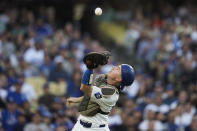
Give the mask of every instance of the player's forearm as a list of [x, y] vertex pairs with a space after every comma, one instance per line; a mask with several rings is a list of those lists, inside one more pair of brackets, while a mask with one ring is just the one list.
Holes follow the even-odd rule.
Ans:
[[83, 97], [82, 95], [82, 97], [78, 97], [74, 98], [76, 97], [71, 97], [66, 100], [66, 106], [69, 106], [67, 107], [72, 106], [78, 106], [78, 104], [82, 101]]
[[83, 98], [83, 96], [79, 97], [75, 97], [77, 98], [73, 97], [72, 96], [72, 101], [73, 103], [77, 103], [81, 101]]
[[82, 77], [81, 85], [80, 89], [81, 91], [89, 96], [91, 96], [92, 91], [92, 87], [91, 87], [93, 75], [93, 70], [91, 70], [87, 69], [84, 73]]

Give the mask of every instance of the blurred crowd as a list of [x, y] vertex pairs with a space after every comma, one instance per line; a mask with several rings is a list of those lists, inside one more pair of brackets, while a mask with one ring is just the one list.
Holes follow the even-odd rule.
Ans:
[[191, 5], [182, 6], [176, 9], [167, 4], [163, 4], [156, 12], [146, 8], [135, 8], [128, 24], [128, 29], [125, 34], [124, 41], [124, 45], [126, 46], [127, 54], [131, 56], [130, 61], [135, 65], [134, 67], [136, 71], [136, 77], [133, 85], [125, 90], [125, 92], [128, 96], [124, 105], [122, 116], [117, 117], [116, 115], [112, 115], [112, 119], [116, 118], [126, 125], [124, 127], [130, 130], [140, 130], [144, 131], [151, 130], [158, 131], [162, 130], [171, 131], [192, 131], [197, 130], [197, 116], [196, 112], [197, 102], [197, 95], [196, 97], [197, 89], [197, 27], [193, 13], [197, 11], [195, 7]]
[[[83, 33], [82, 35], [79, 28], [68, 22], [60, 29], [58, 29], [55, 20], [55, 9], [51, 7], [40, 7], [36, 13], [31, 10], [23, 8], [21, 9], [9, 9], [3, 10], [0, 14], [0, 107], [1, 111], [0, 120], [1, 131], [60, 131], [71, 130], [76, 121], [77, 113], [77, 109], [71, 109], [65, 106], [65, 101], [67, 97], [78, 97], [84, 94], [79, 89], [81, 80], [81, 76], [85, 66], [82, 61], [84, 54], [85, 54], [91, 51], [104, 51], [104, 49], [97, 40], [92, 39], [90, 33]], [[60, 96], [50, 90], [51, 86], [51, 83], [56, 84], [55, 90], [61, 90], [62, 87], [58, 87], [58, 83], [63, 83], [64, 89]], [[36, 77], [40, 80], [44, 79], [44, 83], [38, 86], [39, 81], [35, 80]], [[34, 80], [33, 82], [29, 82], [28, 79]], [[42, 89], [36, 90], [37, 86]]]
[[[76, 107], [66, 107], [65, 102], [67, 97], [78, 97], [83, 95], [79, 89], [81, 80], [81, 76], [85, 68], [83, 61], [83, 56], [89, 52], [94, 51], [104, 51], [105, 49], [98, 41], [92, 38], [90, 33], [82, 33], [79, 27], [70, 22], [66, 23], [61, 29], [56, 23], [55, 9], [51, 7], [40, 7], [37, 11], [24, 8], [18, 9], [13, 8], [9, 9], [1, 10], [0, 15], [0, 109], [1, 113], [0, 118], [0, 131], [70, 131], [77, 120], [78, 112]], [[121, 95], [116, 107], [114, 107], [109, 116], [109, 126], [112, 131], [138, 131], [197, 131], [197, 115], [196, 113], [197, 101], [197, 25], [188, 20], [190, 8], [183, 7], [176, 10], [169, 6], [163, 12], [156, 14], [146, 11], [139, 7], [135, 9], [130, 21], [128, 23], [128, 29], [125, 33], [125, 53], [130, 59], [124, 63], [132, 63], [136, 72], [136, 77], [134, 82], [131, 87], [126, 87], [124, 91]], [[105, 73], [110, 70], [113, 65], [121, 63], [112, 57], [107, 66], [99, 67], [96, 71], [97, 74]], [[50, 89], [52, 83], [58, 84], [63, 83], [65, 90], [58, 95]], [[62, 87], [56, 86], [55, 90], [61, 90]], [[38, 83], [42, 78], [44, 82], [41, 84]], [[35, 79], [29, 83], [28, 79]]]

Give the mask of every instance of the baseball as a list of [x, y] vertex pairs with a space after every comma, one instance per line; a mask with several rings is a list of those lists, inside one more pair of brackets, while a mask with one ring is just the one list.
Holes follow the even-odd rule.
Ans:
[[95, 10], [95, 14], [97, 15], [101, 15], [102, 13], [102, 9], [99, 7], [98, 6]]

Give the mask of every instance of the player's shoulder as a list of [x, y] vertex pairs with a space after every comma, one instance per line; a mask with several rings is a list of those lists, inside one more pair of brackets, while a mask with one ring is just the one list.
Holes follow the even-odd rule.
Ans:
[[98, 75], [94, 80], [93, 85], [99, 87], [102, 85], [105, 85], [106, 83], [106, 75], [104, 74], [100, 74], [102, 75]]
[[106, 79], [106, 74], [100, 74], [96, 76], [95, 81], [102, 81]]
[[113, 86], [107, 85], [101, 87], [101, 92], [103, 97], [108, 98], [112, 100], [114, 100], [118, 99], [119, 95], [119, 93], [117, 89]]
[[101, 91], [103, 95], [108, 96], [114, 95], [116, 92], [116, 90], [115, 89], [108, 86], [102, 86]]
[[115, 92], [116, 91], [112, 89], [108, 89], [108, 86], [102, 86], [102, 88], [99, 88], [95, 86], [94, 88], [93, 86], [93, 91], [92, 98], [94, 98], [93, 100], [100, 103], [98, 104], [101, 106], [114, 106], [117, 101], [119, 97], [119, 95]]

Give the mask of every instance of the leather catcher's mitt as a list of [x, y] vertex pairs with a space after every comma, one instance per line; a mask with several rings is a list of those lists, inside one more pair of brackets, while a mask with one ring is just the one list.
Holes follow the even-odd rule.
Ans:
[[98, 67], [100, 65], [104, 65], [108, 63], [109, 56], [111, 56], [110, 52], [106, 51], [100, 53], [98, 52], [91, 52], [86, 55], [85, 56], [83, 60], [83, 61], [86, 65], [88, 69], [94, 69]]

